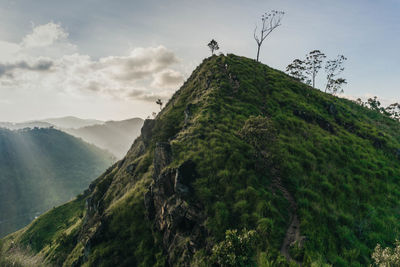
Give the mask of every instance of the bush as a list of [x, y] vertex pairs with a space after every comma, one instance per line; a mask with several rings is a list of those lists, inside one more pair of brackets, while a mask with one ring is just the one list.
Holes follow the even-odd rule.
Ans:
[[248, 231], [244, 230], [240, 233], [236, 230], [227, 230], [226, 233], [225, 240], [222, 241], [214, 246], [212, 250], [212, 255], [211, 259], [213, 263], [218, 265], [222, 267], [225, 266], [255, 266], [254, 258], [257, 241], [256, 231], [252, 230]]

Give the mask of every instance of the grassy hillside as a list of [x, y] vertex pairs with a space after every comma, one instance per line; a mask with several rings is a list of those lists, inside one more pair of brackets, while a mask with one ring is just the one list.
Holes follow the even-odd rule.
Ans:
[[370, 256], [376, 244], [389, 245], [399, 236], [400, 172], [400, 126], [398, 122], [350, 101], [333, 96], [311, 88], [274, 69], [246, 58], [229, 55], [207, 58], [194, 72], [154, 121], [145, 121], [141, 136], [136, 140], [125, 158], [110, 168], [91, 185], [79, 198], [43, 215], [26, 228], [3, 239], [0, 258], [4, 264], [17, 257], [22, 266], [34, 255], [33, 259], [58, 266], [163, 266], [167, 264], [175, 266], [253, 266], [281, 266], [301, 264], [305, 266], [365, 266], [371, 263]]
[[99, 147], [105, 149], [109, 151], [113, 154], [119, 159], [124, 157], [132, 144], [134, 139], [139, 136], [141, 128], [143, 124], [143, 120], [139, 118], [133, 118], [128, 120], [118, 121], [108, 121], [102, 124], [92, 125], [79, 128], [62, 129], [66, 132], [77, 137], [81, 138], [87, 142], [94, 144]]
[[112, 156], [106, 152], [96, 147], [55, 129], [40, 129], [36, 128], [14, 131], [0, 129], [0, 236], [10, 233], [26, 225], [35, 217], [47, 210], [70, 200], [85, 189], [94, 178], [103, 172], [112, 162]]

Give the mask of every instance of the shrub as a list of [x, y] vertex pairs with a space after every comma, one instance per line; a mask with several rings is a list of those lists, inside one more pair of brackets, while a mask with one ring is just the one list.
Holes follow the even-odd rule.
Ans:
[[226, 233], [225, 239], [214, 246], [212, 250], [212, 254], [211, 259], [213, 263], [218, 265], [222, 267], [225, 266], [255, 266], [254, 255], [255, 257], [255, 250], [257, 242], [256, 231], [252, 230], [248, 231], [244, 229], [241, 233], [236, 230], [227, 230]]

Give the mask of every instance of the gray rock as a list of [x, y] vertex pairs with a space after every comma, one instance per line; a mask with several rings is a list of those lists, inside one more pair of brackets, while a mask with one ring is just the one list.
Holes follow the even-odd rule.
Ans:
[[191, 259], [194, 254], [203, 244], [207, 233], [203, 225], [205, 218], [202, 207], [199, 203], [193, 203], [190, 197], [193, 193], [192, 182], [197, 178], [195, 162], [190, 161], [186, 161], [177, 168], [167, 168], [172, 160], [171, 155], [171, 149], [169, 143], [158, 143], [156, 146], [154, 160], [154, 180], [148, 191], [144, 196], [144, 203], [149, 219], [153, 220], [155, 228], [162, 233], [163, 239], [163, 247], [167, 254], [170, 265], [189, 266]]
[[145, 145], [145, 146], [149, 146], [148, 145], [151, 140], [153, 132], [153, 129], [155, 125], [155, 120], [151, 119], [146, 119], [141, 129], [141, 136], [143, 141]]
[[156, 144], [154, 156], [154, 178], [156, 179], [164, 168], [171, 163], [172, 159], [172, 153], [170, 144], [165, 142], [160, 142]]

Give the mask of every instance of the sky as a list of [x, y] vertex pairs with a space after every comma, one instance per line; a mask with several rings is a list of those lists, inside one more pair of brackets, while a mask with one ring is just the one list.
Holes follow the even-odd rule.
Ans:
[[[222, 53], [232, 53], [252, 58], [256, 56], [256, 44], [253, 38], [253, 32], [263, 13], [272, 10], [281, 10], [285, 12], [281, 25], [265, 41], [261, 49], [260, 61], [272, 67], [283, 71], [294, 58], [304, 58], [308, 52], [319, 48], [330, 60], [341, 53], [348, 58], [343, 76], [349, 82], [344, 88], [344, 97], [365, 99], [376, 95], [385, 104], [399, 102], [400, 56], [400, 0], [392, 0], [201, 0], [148, 0], [144, 1], [126, 0], [34, 0], [0, 0], [0, 121], [21, 121], [41, 119], [49, 117], [73, 116], [106, 120], [119, 120], [134, 117], [145, 118], [160, 108], [154, 102], [158, 97], [166, 101], [183, 83], [197, 65], [211, 54], [206, 45], [213, 38], [218, 41]], [[317, 87], [322, 88], [324, 82], [322, 70], [317, 81]]]

